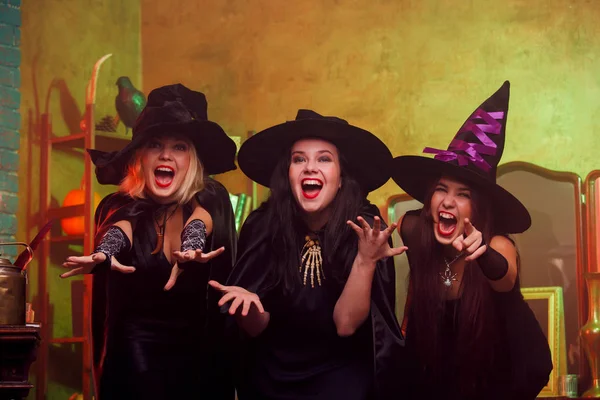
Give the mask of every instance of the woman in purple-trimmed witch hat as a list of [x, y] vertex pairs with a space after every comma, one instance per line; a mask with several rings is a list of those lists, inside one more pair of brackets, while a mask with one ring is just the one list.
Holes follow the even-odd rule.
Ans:
[[119, 185], [119, 190], [103, 199], [96, 212], [96, 249], [89, 255], [69, 257], [63, 265], [71, 270], [61, 275], [64, 279], [79, 274], [94, 274], [92, 300], [92, 323], [94, 375], [98, 383], [97, 399], [185, 399], [198, 398], [234, 400], [234, 391], [223, 338], [224, 319], [219, 312], [217, 294], [207, 289], [209, 279], [226, 279], [232, 268], [237, 242], [233, 213], [227, 189], [208, 176], [235, 169], [235, 144], [217, 123], [208, 120], [206, 96], [179, 84], [152, 89], [146, 106], [134, 124], [132, 141], [121, 150], [109, 153], [88, 149], [96, 168], [96, 176], [101, 184]]
[[460, 129], [446, 150], [425, 148], [424, 152], [435, 154], [434, 158], [415, 156], [395, 157], [392, 177], [396, 183], [410, 195], [424, 204], [422, 209], [408, 212], [399, 222], [399, 230], [407, 251], [410, 268], [408, 295], [403, 326], [406, 336], [407, 364], [407, 387], [413, 398], [476, 399], [534, 399], [548, 381], [552, 366], [548, 343], [534, 315], [522, 297], [519, 285], [519, 255], [514, 243], [507, 235], [526, 231], [531, 223], [529, 213], [519, 200], [496, 183], [496, 168], [503, 152], [509, 99], [509, 82], [505, 82], [501, 88], [475, 110]]

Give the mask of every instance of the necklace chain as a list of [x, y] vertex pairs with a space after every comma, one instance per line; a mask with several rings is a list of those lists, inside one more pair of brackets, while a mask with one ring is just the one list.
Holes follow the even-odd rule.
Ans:
[[155, 214], [154, 219], [157, 225], [159, 232], [164, 232], [165, 226], [166, 226], [166, 222], [172, 217], [177, 210], [179, 205], [175, 205], [175, 206], [169, 215], [168, 213], [168, 209], [170, 205], [165, 208], [163, 215], [163, 221], [162, 225], [158, 222], [160, 218], [159, 215], [161, 214], [160, 212]]
[[168, 215], [168, 209], [171, 205], [166, 205], [168, 206], [164, 209], [163, 222], [161, 226], [158, 221], [160, 217], [158, 218], [156, 217], [160, 215], [160, 213], [156, 213], [154, 216], [154, 221], [158, 227], [157, 234], [157, 242], [154, 249], [151, 253], [152, 255], [157, 254], [162, 250], [164, 242], [164, 234], [166, 226], [166, 222], [172, 217], [178, 208], [178, 205], [175, 206], [172, 212]]
[[446, 266], [444, 273], [440, 273], [440, 278], [441, 276], [442, 283], [446, 288], [450, 288], [454, 282], [458, 282], [457, 273], [453, 273], [450, 267], [453, 264], [463, 255], [461, 251], [450, 263], [444, 256], [444, 261]]

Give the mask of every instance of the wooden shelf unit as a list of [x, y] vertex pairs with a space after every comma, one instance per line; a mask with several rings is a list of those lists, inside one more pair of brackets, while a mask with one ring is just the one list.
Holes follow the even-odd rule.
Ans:
[[[41, 134], [40, 152], [40, 209], [39, 220], [42, 224], [53, 218], [57, 221], [64, 218], [84, 216], [84, 234], [76, 236], [47, 236], [39, 248], [38, 283], [38, 301], [35, 309], [41, 326], [40, 331], [41, 341], [36, 368], [36, 400], [45, 400], [48, 382], [49, 346], [59, 344], [81, 344], [83, 353], [82, 366], [82, 392], [84, 400], [91, 400], [93, 395], [92, 380], [93, 370], [91, 332], [91, 302], [92, 276], [88, 275], [83, 277], [83, 301], [82, 336], [72, 337], [52, 338], [51, 331], [53, 321], [50, 321], [50, 312], [51, 294], [48, 286], [51, 246], [57, 242], [83, 244], [83, 254], [90, 255], [94, 248], [94, 188], [97, 184], [94, 173], [94, 166], [85, 149], [89, 148], [110, 151], [121, 149], [130, 141], [129, 137], [104, 132], [95, 133], [94, 105], [86, 105], [85, 121], [86, 131], [64, 136], [54, 136], [52, 129], [51, 115], [42, 113], [40, 126]], [[51, 180], [58, 178], [52, 176], [51, 165], [53, 151], [66, 148], [81, 149], [84, 167], [83, 183], [85, 190], [84, 205], [50, 208], [51, 194]], [[50, 279], [60, 279], [53, 275]]]

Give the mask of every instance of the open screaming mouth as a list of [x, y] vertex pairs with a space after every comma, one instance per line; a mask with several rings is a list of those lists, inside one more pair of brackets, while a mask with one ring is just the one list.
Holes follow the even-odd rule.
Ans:
[[313, 179], [306, 179], [302, 180], [301, 184], [303, 196], [308, 199], [313, 199], [317, 197], [323, 187], [323, 183], [321, 180], [312, 178]]
[[156, 183], [159, 187], [164, 188], [169, 187], [172, 183], [174, 178], [175, 172], [173, 168], [168, 166], [159, 166], [154, 170], [155, 180]]
[[438, 229], [438, 233], [443, 236], [449, 236], [453, 234], [456, 229], [457, 223], [457, 219], [453, 214], [446, 212], [439, 212], [438, 219], [438, 223], [437, 225]]

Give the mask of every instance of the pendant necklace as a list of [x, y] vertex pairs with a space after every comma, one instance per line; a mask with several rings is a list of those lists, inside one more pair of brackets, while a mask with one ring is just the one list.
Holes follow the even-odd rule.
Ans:
[[156, 232], [157, 234], [157, 242], [154, 250], [150, 253], [153, 255], [157, 254], [163, 249], [164, 239], [164, 235], [166, 223], [174, 214], [179, 206], [176, 205], [171, 213], [167, 217], [168, 206], [169, 208], [172, 204], [166, 206], [163, 215], [163, 222], [161, 226], [158, 221], [155, 214], [154, 220], [158, 228]]
[[299, 269], [302, 277], [303, 283], [306, 287], [308, 275], [310, 275], [310, 284], [313, 289], [315, 286], [315, 278], [316, 276], [318, 285], [321, 286], [322, 282], [325, 278], [323, 273], [321, 247], [318, 238], [313, 238], [309, 235], [305, 235], [305, 243], [301, 251], [301, 261]]
[[450, 266], [462, 256], [462, 252], [461, 252], [451, 261], [449, 262], [444, 256], [444, 261], [446, 265], [446, 267], [444, 273], [440, 273], [440, 278], [441, 276], [442, 283], [446, 288], [450, 288], [455, 281], [458, 282], [457, 275], [457, 273], [453, 273], [451, 270]]

